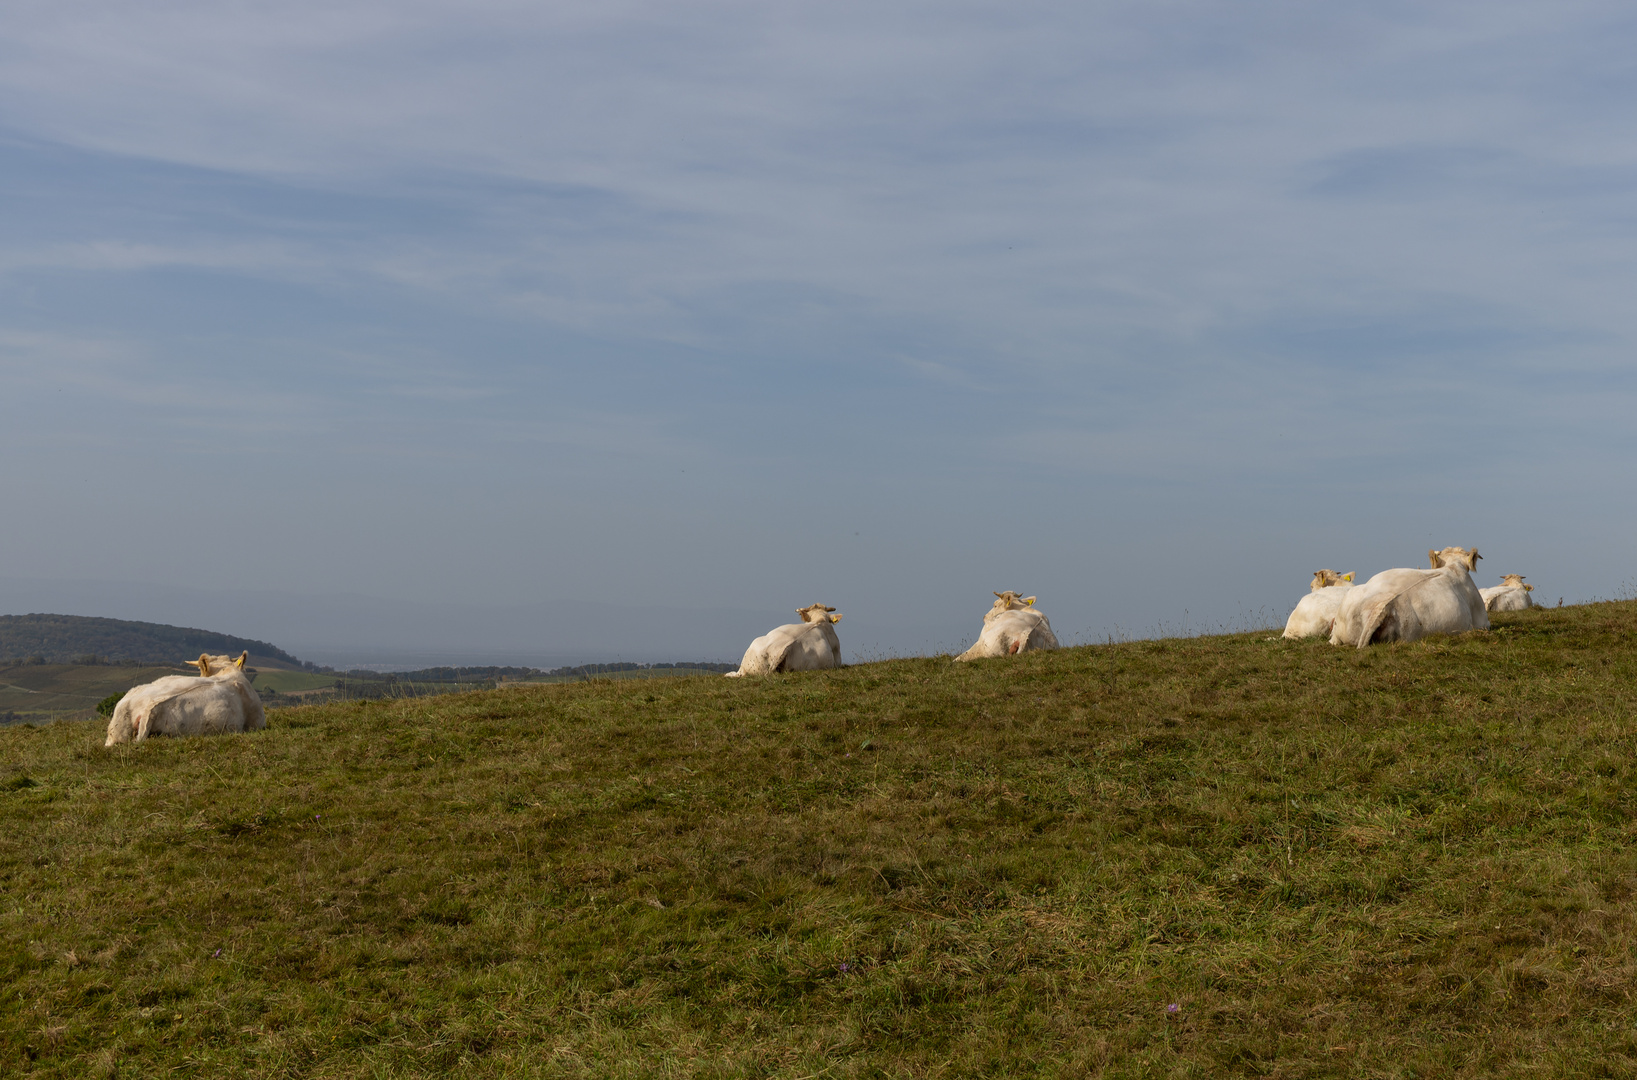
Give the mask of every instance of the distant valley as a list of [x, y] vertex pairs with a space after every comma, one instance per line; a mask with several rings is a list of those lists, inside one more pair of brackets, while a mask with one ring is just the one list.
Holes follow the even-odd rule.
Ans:
[[249, 652], [254, 684], [265, 705], [274, 708], [339, 700], [415, 697], [493, 688], [503, 682], [550, 682], [720, 674], [736, 665], [710, 662], [584, 664], [547, 670], [520, 666], [431, 667], [413, 671], [336, 670], [304, 661], [269, 643], [200, 629], [88, 616], [33, 614], [0, 616], [0, 724], [89, 718], [131, 687], [168, 675], [197, 673], [188, 663], [203, 653], [217, 655]]

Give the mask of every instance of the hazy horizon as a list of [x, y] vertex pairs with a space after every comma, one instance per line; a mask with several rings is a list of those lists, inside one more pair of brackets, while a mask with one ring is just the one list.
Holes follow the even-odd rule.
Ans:
[[935, 651], [969, 645], [993, 589], [1034, 593], [1066, 641], [1224, 624], [1295, 604], [1312, 573], [1424, 565], [1428, 547], [1477, 545], [1481, 586], [1520, 572], [1551, 602], [1619, 594], [1637, 531], [1636, 161], [1630, 148], [1637, 15], [1615, 3], [1302, 6], [1286, 3], [765, 4], [338, 2], [257, 7], [67, 0], [9, 11], [0, 42], [0, 571], [19, 584], [0, 605], [111, 602], [131, 616], [266, 638], [302, 656], [543, 650], [581, 657], [737, 658], [747, 641], [815, 600], [841, 608], [848, 656]]
[[[513, 606], [415, 604], [347, 594], [233, 593], [113, 582], [44, 582], [0, 577], [0, 615], [43, 613], [107, 617], [191, 627], [264, 641], [307, 661], [340, 669], [411, 670], [436, 666], [522, 666], [546, 669], [592, 663], [738, 662], [749, 640], [795, 615], [747, 609], [669, 609], [657, 626], [651, 611], [603, 604], [599, 618], [586, 622], [584, 612], [599, 606], [570, 600]], [[1047, 610], [1064, 646], [1280, 627], [1297, 597], [1284, 607], [1241, 608], [1224, 616], [1200, 615], [1183, 608], [1171, 621], [1087, 624]], [[964, 624], [945, 627], [869, 626], [848, 618], [838, 627], [845, 662], [961, 652], [977, 638], [984, 604]], [[1631, 579], [1607, 593], [1569, 598], [1534, 595], [1542, 606], [1631, 597], [1637, 590]], [[671, 636], [667, 623], [687, 623], [687, 637]], [[396, 626], [397, 636], [371, 635], [370, 627]], [[436, 644], [451, 634], [459, 638], [455, 644]]]
[[[214, 591], [117, 582], [31, 581], [0, 577], [0, 615], [44, 613], [104, 617], [191, 627], [264, 641], [307, 661], [339, 668], [408, 670], [439, 665], [561, 667], [589, 663], [737, 662], [751, 638], [783, 622], [795, 622], [795, 613], [741, 609], [673, 609], [656, 612], [622, 606], [566, 601], [510, 606], [420, 604], [354, 595]], [[941, 628], [900, 623], [873, 627], [846, 616], [837, 628], [846, 662], [963, 651], [977, 636], [986, 604], [980, 603], [965, 625]], [[1282, 621], [1284, 613], [1241, 611], [1222, 623], [1203, 622], [1184, 610], [1173, 624], [1086, 627], [1060, 616], [1054, 626], [1065, 645], [1249, 628], [1261, 617]], [[686, 635], [672, 634], [672, 624], [685, 624]], [[909, 649], [889, 642], [918, 639]], [[391, 625], [392, 635], [371, 629]]]

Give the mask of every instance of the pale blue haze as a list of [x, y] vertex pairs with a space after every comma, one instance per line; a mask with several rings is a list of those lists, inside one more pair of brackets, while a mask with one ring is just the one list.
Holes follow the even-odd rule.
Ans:
[[1208, 628], [1288, 611], [1319, 566], [1370, 574], [1450, 543], [1480, 547], [1479, 585], [1519, 571], [1551, 602], [1632, 592], [1637, 488], [1637, 15], [1627, 5], [1185, 3], [161, 3], [10, 3], [0, 27], [0, 613], [49, 610], [208, 625], [334, 662], [402, 657], [736, 658], [749, 638], [815, 600], [840, 607], [848, 653], [920, 652], [969, 644], [992, 588], [1034, 592], [1065, 639]]

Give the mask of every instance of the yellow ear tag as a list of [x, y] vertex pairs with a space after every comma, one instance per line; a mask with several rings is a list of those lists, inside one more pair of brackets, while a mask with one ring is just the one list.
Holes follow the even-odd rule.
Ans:
[[1026, 606], [1033, 606], [1035, 602], [1034, 597], [1026, 601]]

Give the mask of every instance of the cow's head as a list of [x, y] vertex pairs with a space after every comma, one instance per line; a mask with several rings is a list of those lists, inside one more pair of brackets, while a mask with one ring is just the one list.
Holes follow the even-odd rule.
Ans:
[[1008, 590], [1004, 592], [993, 592], [997, 598], [992, 606], [992, 610], [1008, 610], [1033, 606], [1038, 598], [1034, 596], [1023, 597], [1015, 591]]
[[837, 609], [821, 604], [815, 604], [797, 610], [804, 623], [819, 623], [827, 621], [832, 624], [840, 622], [843, 616], [839, 614], [830, 614]]
[[221, 674], [231, 668], [242, 670], [248, 658], [248, 652], [244, 651], [239, 657], [235, 658], [226, 655], [212, 656], [202, 653], [199, 659], [189, 662], [199, 667], [201, 676], [209, 677], [215, 674]]
[[1468, 549], [1457, 547], [1446, 547], [1441, 551], [1429, 550], [1429, 557], [1432, 569], [1437, 569], [1454, 565], [1458, 561], [1464, 563], [1468, 571], [1475, 571], [1477, 562], [1481, 557], [1476, 548]]
[[1510, 587], [1521, 587], [1528, 591], [1532, 591], [1533, 586], [1524, 584], [1524, 575], [1514, 574], [1503, 575], [1503, 585]]
[[1328, 569], [1323, 569], [1315, 572], [1313, 580], [1310, 585], [1310, 590], [1314, 590], [1352, 582], [1355, 575], [1352, 571], [1342, 575]]

